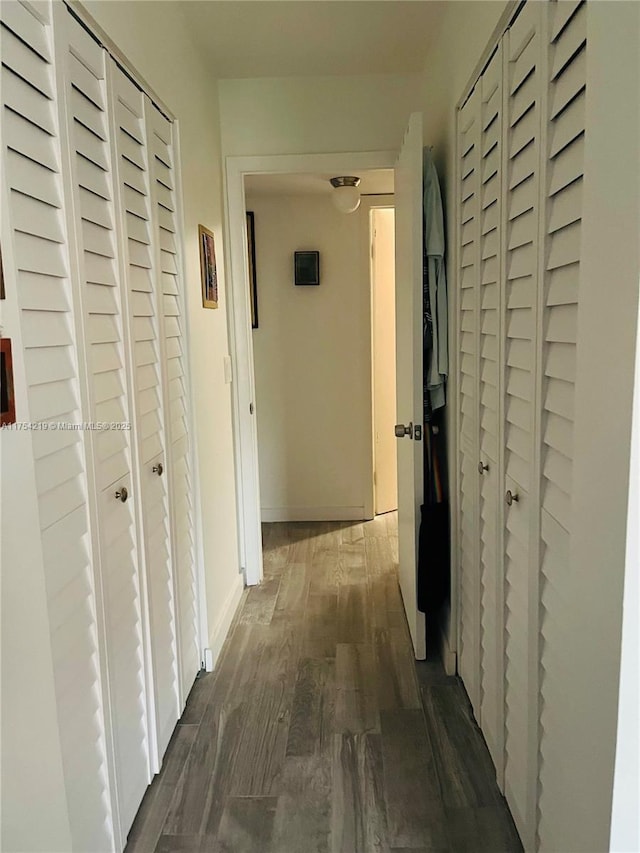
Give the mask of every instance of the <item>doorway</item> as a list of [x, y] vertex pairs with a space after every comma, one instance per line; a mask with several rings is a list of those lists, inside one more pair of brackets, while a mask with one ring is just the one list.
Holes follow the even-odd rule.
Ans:
[[394, 431], [396, 420], [396, 340], [395, 317], [395, 212], [393, 207], [371, 208], [370, 217], [371, 251], [372, 334], [374, 459], [374, 513], [379, 515], [398, 510], [397, 474], [397, 441]]
[[[378, 417], [380, 479], [385, 491], [383, 513], [397, 509], [394, 425], [395, 411], [395, 314], [393, 209], [393, 170], [361, 170], [361, 208], [346, 214], [333, 199], [329, 173], [250, 175], [244, 178], [249, 264], [254, 322], [251, 327], [261, 522], [363, 521], [374, 517], [373, 382], [373, 352], [380, 349], [377, 399], [388, 422]], [[313, 285], [296, 280], [295, 259], [300, 253], [313, 254], [318, 258], [319, 274]], [[378, 263], [371, 258], [372, 223], [377, 222]], [[373, 301], [378, 305], [376, 347], [373, 340]], [[372, 299], [372, 285], [376, 285], [380, 299]]]

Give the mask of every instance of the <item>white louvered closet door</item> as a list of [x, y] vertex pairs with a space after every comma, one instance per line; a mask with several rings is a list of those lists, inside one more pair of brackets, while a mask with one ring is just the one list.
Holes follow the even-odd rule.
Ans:
[[156, 241], [163, 353], [166, 409], [167, 463], [169, 477], [174, 569], [177, 593], [177, 609], [178, 645], [180, 666], [181, 704], [185, 702], [201, 664], [198, 624], [197, 589], [194, 542], [193, 486], [189, 429], [190, 407], [187, 369], [186, 329], [182, 270], [178, 244], [179, 222], [177, 199], [177, 166], [172, 123], [145, 97], [145, 116], [151, 177], [152, 216]]
[[459, 114], [458, 137], [460, 192], [458, 200], [460, 215], [458, 230], [458, 249], [460, 290], [459, 297], [460, 365], [458, 399], [459, 421], [459, 480], [460, 502], [459, 542], [460, 592], [460, 645], [459, 668], [477, 717], [480, 717], [480, 595], [478, 529], [478, 469], [479, 451], [478, 428], [479, 372], [479, 310], [481, 165], [480, 156], [480, 87], [478, 84]]
[[583, 628], [571, 624], [571, 602], [581, 584], [569, 559], [571, 526], [570, 509], [572, 487], [573, 419], [580, 264], [580, 242], [584, 161], [587, 4], [579, 2], [554, 2], [549, 5], [549, 56], [545, 84], [548, 88], [544, 234], [548, 246], [544, 276], [544, 338], [542, 343], [541, 504], [541, 629], [539, 841], [541, 851], [571, 850], [572, 842], [571, 828], [579, 819], [580, 804], [566, 782], [566, 766], [571, 759], [566, 754], [567, 733], [573, 729], [576, 710], [566, 689], [567, 655], [571, 637]]
[[156, 770], [165, 751], [180, 713], [173, 573], [171, 559], [162, 382], [158, 287], [155, 253], [152, 246], [153, 228], [151, 217], [151, 181], [144, 123], [144, 94], [111, 59], [111, 72], [113, 147], [117, 183], [116, 192], [122, 237], [122, 268], [127, 300], [138, 458], [144, 562], [149, 611], [149, 630], [153, 675], [154, 719], [157, 741]]
[[76, 424], [83, 421], [73, 316], [69, 241], [63, 212], [64, 202], [51, 15], [49, 4], [1, 3], [2, 172], [7, 192], [10, 223], [3, 223], [3, 239], [11, 239], [14, 271], [5, 268], [7, 288], [16, 287], [20, 316], [29, 409], [20, 419], [41, 422], [46, 427], [32, 433], [41, 539], [44, 561], [59, 734], [73, 850], [109, 850], [113, 846], [106, 739], [102, 702], [91, 544], [89, 540], [88, 491], [82, 432], [57, 428], [59, 422]]
[[480, 79], [480, 150], [481, 174], [480, 205], [479, 364], [479, 458], [480, 490], [479, 536], [481, 631], [480, 720], [487, 743], [500, 779], [503, 768], [504, 721], [503, 708], [503, 620], [499, 618], [503, 608], [503, 594], [501, 542], [498, 526], [501, 522], [500, 481], [501, 455], [499, 451], [501, 402], [500, 397], [501, 322], [502, 174], [502, 115], [503, 111], [502, 50], [500, 45]]
[[505, 36], [504, 43], [507, 54], [505, 137], [507, 167], [505, 194], [505, 284], [504, 447], [505, 495], [514, 499], [505, 506], [504, 545], [505, 612], [505, 794], [523, 842], [528, 846], [535, 831], [535, 800], [532, 795], [537, 761], [537, 689], [534, 684], [537, 661], [532, 658], [532, 644], [537, 642], [537, 628], [531, 628], [537, 609], [537, 585], [532, 597], [532, 584], [537, 575], [536, 553], [537, 535], [535, 468], [537, 455], [535, 449], [538, 311], [539, 195], [541, 51], [540, 14], [544, 4], [528, 2]]
[[70, 155], [70, 180], [73, 192], [72, 218], [78, 247], [80, 289], [90, 420], [108, 427], [92, 431], [94, 476], [98, 499], [98, 528], [105, 621], [106, 651], [119, 810], [119, 825], [123, 836], [127, 834], [150, 779], [141, 589], [138, 565], [134, 501], [138, 501], [132, 474], [131, 431], [117, 426], [130, 422], [123, 320], [118, 268], [113, 176], [109, 141], [110, 127], [107, 113], [106, 52], [62, 6], [57, 34], [59, 41], [58, 60], [64, 88]]

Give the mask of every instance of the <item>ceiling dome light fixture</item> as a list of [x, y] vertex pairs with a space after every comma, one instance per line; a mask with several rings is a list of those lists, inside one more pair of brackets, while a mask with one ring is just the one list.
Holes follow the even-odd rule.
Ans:
[[360, 178], [352, 176], [342, 176], [329, 179], [331, 184], [335, 190], [332, 196], [335, 207], [343, 213], [348, 214], [357, 210], [360, 205], [361, 198], [357, 188], [360, 183]]

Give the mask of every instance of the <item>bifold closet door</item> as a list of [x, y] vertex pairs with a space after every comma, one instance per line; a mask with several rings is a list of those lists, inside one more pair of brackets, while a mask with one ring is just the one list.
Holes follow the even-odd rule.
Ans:
[[126, 836], [150, 779], [147, 703], [147, 678], [143, 637], [143, 604], [137, 552], [137, 535], [134, 502], [141, 500], [134, 481], [131, 430], [123, 427], [131, 422], [131, 408], [128, 391], [124, 338], [125, 330], [119, 277], [114, 195], [114, 173], [111, 159], [107, 85], [107, 54], [64, 7], [58, 9], [57, 59], [64, 90], [73, 204], [69, 208], [78, 252], [79, 303], [85, 343], [80, 357], [85, 360], [89, 419], [107, 427], [91, 431], [95, 488], [98, 494], [96, 521], [99, 542], [108, 679], [120, 830]]
[[545, 85], [547, 89], [544, 203], [546, 208], [543, 226], [546, 243], [544, 274], [540, 451], [541, 457], [540, 693], [539, 840], [541, 851], [571, 850], [575, 843], [572, 827], [579, 825], [584, 804], [566, 782], [572, 752], [568, 747], [580, 724], [566, 679], [571, 657], [568, 652], [585, 626], [574, 623], [572, 602], [582, 583], [578, 570], [571, 564], [570, 555], [575, 370], [580, 276], [580, 256], [584, 157], [588, 3], [556, 1], [548, 4], [548, 56]]
[[28, 411], [19, 413], [19, 420], [42, 423], [43, 427], [32, 432], [32, 449], [36, 476], [39, 528], [32, 535], [41, 537], [47, 599], [60, 747], [73, 849], [79, 851], [113, 849], [111, 801], [98, 640], [92, 550], [89, 538], [88, 491], [83, 432], [58, 428], [59, 422], [77, 424], [87, 419], [81, 403], [70, 259], [72, 253], [64, 215], [65, 201], [59, 119], [59, 93], [56, 82], [51, 5], [44, 3], [24, 5], [18, 2], [0, 3], [2, 127], [1, 164], [8, 216], [2, 222], [3, 258], [7, 298], [15, 298], [20, 312], [22, 351], [14, 350], [14, 359], [24, 359]]
[[460, 607], [460, 634], [459, 669], [476, 716], [480, 718], [480, 585], [479, 568], [479, 445], [478, 422], [479, 381], [479, 299], [481, 186], [480, 129], [480, 88], [478, 84], [458, 115], [459, 187], [458, 207], [460, 214], [458, 229], [459, 282], [459, 337], [460, 357], [458, 400], [459, 426], [459, 475], [460, 512], [459, 531]]
[[501, 782], [503, 769], [504, 721], [503, 609], [504, 599], [500, 526], [502, 522], [501, 505], [501, 461], [500, 444], [502, 331], [502, 158], [503, 154], [502, 137], [503, 94], [502, 77], [502, 49], [500, 45], [479, 80], [480, 140], [480, 186], [479, 240], [480, 248], [479, 283], [479, 388], [478, 409], [479, 455], [478, 471], [480, 476], [479, 511], [480, 629], [480, 724]]
[[506, 52], [505, 134], [506, 158], [505, 190], [504, 375], [504, 500], [505, 664], [505, 794], [524, 844], [530, 847], [535, 836], [537, 769], [537, 691], [538, 597], [537, 582], [538, 502], [536, 426], [539, 403], [537, 392], [538, 338], [538, 302], [540, 195], [541, 119], [540, 98], [543, 85], [541, 19], [544, 4], [528, 2], [505, 35], [503, 45]]
[[154, 727], [156, 735], [154, 765], [158, 769], [180, 713], [173, 570], [171, 552], [165, 430], [164, 423], [158, 283], [159, 277], [152, 245], [153, 229], [151, 218], [151, 182], [144, 121], [144, 94], [114, 62], [110, 60], [112, 133], [116, 180], [116, 193], [121, 233], [121, 266], [126, 295], [137, 451], [144, 566], [149, 613], [149, 632], [153, 682]]
[[173, 558], [177, 595], [176, 617], [180, 671], [181, 703], [183, 707], [201, 665], [197, 602], [197, 580], [194, 549], [193, 480], [191, 465], [191, 446], [188, 425], [190, 417], [189, 386], [187, 372], [186, 329], [183, 283], [179, 253], [179, 227], [176, 154], [173, 124], [145, 97], [145, 119], [151, 182], [152, 216], [161, 305], [161, 331], [163, 354], [168, 479], [170, 484]]

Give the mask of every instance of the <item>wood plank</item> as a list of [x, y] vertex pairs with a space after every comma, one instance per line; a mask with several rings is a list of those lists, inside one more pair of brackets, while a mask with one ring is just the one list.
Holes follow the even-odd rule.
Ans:
[[427, 737], [424, 718], [421, 710], [380, 711], [385, 792], [390, 845], [414, 847], [422, 845], [430, 849], [442, 849], [447, 847], [444, 815], [431, 747]]
[[309, 586], [308, 567], [307, 563], [290, 562], [283, 577], [275, 605], [272, 620], [275, 624], [291, 624], [297, 619], [301, 619], [304, 613]]
[[383, 629], [377, 628], [373, 630], [374, 642], [373, 641], [376, 669], [375, 673], [379, 710], [392, 710], [398, 708], [421, 708], [421, 700], [415, 675], [413, 654], [407, 646], [404, 631], [400, 629]]
[[335, 729], [337, 733], [372, 732], [380, 732], [380, 723], [378, 711], [374, 653], [372, 646], [364, 644], [338, 644], [336, 655], [336, 671]]
[[364, 538], [364, 527], [362, 523], [351, 523], [342, 529], [341, 536], [343, 543], [356, 543], [361, 542]]
[[226, 795], [230, 788], [238, 745], [243, 731], [243, 723], [246, 710], [244, 706], [240, 705], [232, 708], [226, 708], [221, 711], [219, 727], [218, 747], [216, 751], [215, 761], [208, 780], [208, 786], [200, 829], [202, 834], [209, 839], [217, 835], [226, 802]]
[[503, 805], [478, 808], [466, 808], [446, 809], [447, 834], [451, 850], [457, 853], [520, 853], [523, 849], [517, 832], [507, 808]]
[[365, 555], [367, 571], [371, 575], [385, 575], [396, 570], [397, 566], [392, 549], [392, 543], [388, 537], [371, 537], [365, 539]]
[[340, 587], [338, 598], [337, 639], [339, 643], [362, 643], [367, 642], [369, 635], [368, 604], [368, 592], [365, 583], [351, 583]]
[[274, 611], [280, 588], [280, 578], [276, 577], [264, 578], [262, 583], [249, 589], [239, 619], [240, 623], [261, 624], [270, 624]]
[[338, 596], [337, 592], [327, 592], [316, 594], [309, 594], [305, 616], [306, 626], [306, 633], [302, 652], [304, 656], [317, 658], [326, 657], [335, 658], [337, 641], [337, 616]]
[[183, 774], [175, 786], [174, 795], [163, 828], [163, 835], [190, 835], [199, 833], [206, 816], [207, 800], [210, 779], [219, 773], [220, 756], [224, 755], [223, 746], [223, 739], [228, 729], [234, 729], [239, 726], [243, 708], [233, 709], [229, 714], [216, 703], [212, 703], [207, 709], [186, 763]]
[[201, 850], [200, 839], [195, 835], [167, 835], [163, 834], [160, 838], [155, 848], [155, 853], [190, 853]]
[[365, 733], [361, 734], [345, 733], [334, 737], [333, 772], [332, 853], [386, 853], [387, 822], [385, 804], [382, 759], [382, 748], [380, 735]]
[[203, 717], [210, 700], [215, 677], [214, 673], [205, 673], [197, 677], [187, 699], [185, 709], [179, 722], [184, 725], [199, 725]]
[[272, 794], [277, 791], [279, 778], [286, 751], [288, 733], [288, 711], [290, 699], [282, 686], [278, 687], [269, 686], [262, 691], [258, 700], [247, 710], [242, 737], [238, 745], [233, 776], [230, 789], [232, 794], [238, 796], [259, 796]]
[[304, 658], [300, 662], [293, 700], [286, 750], [287, 757], [298, 756], [308, 756], [325, 752], [333, 730], [335, 709], [335, 662], [331, 660]]
[[173, 734], [166, 753], [160, 773], [149, 787], [136, 816], [128, 837], [125, 853], [146, 853], [155, 849], [163, 829], [164, 824], [175, 793], [175, 787], [179, 782], [185, 769], [186, 763], [197, 734], [198, 728], [194, 725], [178, 725]]
[[331, 829], [332, 754], [303, 757], [288, 757], [283, 768], [280, 793], [274, 826], [273, 853], [330, 853]]
[[218, 853], [268, 853], [273, 850], [271, 842], [275, 815], [278, 801], [276, 797], [229, 797], [221, 821], [216, 845], [205, 842], [200, 849], [207, 850], [214, 850]]
[[481, 733], [472, 717], [471, 708], [461, 683], [457, 680], [453, 684], [424, 687], [422, 692], [428, 726], [444, 804], [448, 807], [472, 808], [496, 804], [500, 798], [496, 784], [495, 771], [487, 748]]

